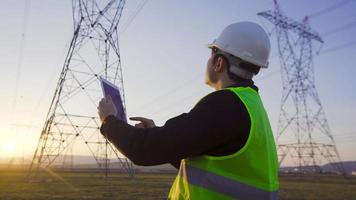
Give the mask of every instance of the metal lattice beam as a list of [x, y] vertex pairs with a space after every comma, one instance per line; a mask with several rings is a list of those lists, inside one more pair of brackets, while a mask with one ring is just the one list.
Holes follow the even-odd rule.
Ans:
[[104, 1], [88, 0], [73, 0], [72, 4], [74, 31], [73, 35], [63, 67], [45, 122], [29, 171], [30, 177], [34, 174], [41, 168], [46, 168], [56, 166], [58, 167], [58, 163], [66, 163], [58, 161], [66, 152], [83, 153], [83, 147], [87, 146], [87, 151], [92, 155], [99, 167], [107, 173], [112, 161], [117, 162], [121, 165], [121, 169], [125, 171], [132, 177], [134, 172], [132, 163], [122, 155], [101, 135], [99, 130], [100, 124], [96, 111], [97, 103], [102, 96], [98, 77], [102, 76], [120, 87], [123, 101], [125, 99], [124, 94], [123, 79], [121, 67], [118, 36], [118, 25], [125, 2], [125, 0], [108, 0]]
[[287, 160], [292, 161], [298, 168], [298, 173], [322, 172], [320, 165], [329, 162], [334, 166], [335, 171], [345, 173], [342, 163], [324, 113], [315, 85], [313, 63], [313, 43], [324, 43], [319, 34], [311, 29], [307, 17], [301, 22], [285, 17], [276, 0], [274, 1], [275, 9], [258, 13], [258, 15], [270, 21], [275, 27], [276, 32], [281, 69], [283, 88], [277, 137], [279, 160], [280, 165]]

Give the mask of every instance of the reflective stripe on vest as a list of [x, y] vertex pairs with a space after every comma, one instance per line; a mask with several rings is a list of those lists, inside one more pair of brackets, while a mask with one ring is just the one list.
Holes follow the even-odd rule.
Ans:
[[188, 165], [185, 167], [180, 169], [178, 175], [182, 177], [186, 181], [191, 184], [211, 190], [237, 199], [262, 200], [272, 200], [277, 199], [278, 193], [277, 191], [270, 192], [256, 188], [222, 176], [217, 175], [213, 173], [197, 168]]

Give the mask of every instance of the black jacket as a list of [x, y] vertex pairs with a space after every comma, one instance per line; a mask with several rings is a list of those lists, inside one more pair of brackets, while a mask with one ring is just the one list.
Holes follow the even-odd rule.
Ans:
[[[228, 90], [219, 90], [208, 95], [201, 99], [193, 109], [189, 113], [185, 113], [170, 119], [162, 127], [148, 128], [137, 128], [123, 122], [112, 116], [107, 117], [101, 127], [101, 133], [106, 137], [127, 157], [135, 164], [147, 166], [169, 163], [178, 168], [181, 159], [202, 155], [222, 156], [231, 154], [242, 148], [246, 142], [250, 131], [251, 121], [245, 106], [236, 94]], [[258, 89], [251, 80], [247, 80], [235, 85], [233, 87], [250, 87], [258, 91]]]

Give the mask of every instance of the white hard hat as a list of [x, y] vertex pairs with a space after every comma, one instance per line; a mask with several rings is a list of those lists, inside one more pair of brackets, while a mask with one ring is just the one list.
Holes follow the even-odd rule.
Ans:
[[261, 26], [255, 23], [251, 22], [237, 22], [239, 23], [234, 23], [226, 27], [219, 36], [213, 43], [208, 45], [209, 48], [215, 47], [223, 51], [239, 58], [247, 62], [264, 68], [268, 68], [268, 60], [270, 52], [270, 43], [269, 38], [267, 34]]

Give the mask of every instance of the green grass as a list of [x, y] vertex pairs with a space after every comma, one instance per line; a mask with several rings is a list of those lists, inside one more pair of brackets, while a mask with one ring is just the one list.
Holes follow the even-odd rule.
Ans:
[[[166, 199], [171, 184], [174, 178], [175, 174], [137, 174], [135, 180], [130, 180], [126, 175], [118, 174], [110, 174], [109, 178], [104, 178], [103, 174], [99, 173], [90, 173], [86, 172], [80, 173], [72, 173], [60, 172], [49, 175], [39, 181], [28, 182], [23, 171], [0, 171], [0, 200], [15, 199], [27, 199], [31, 200], [44, 199], [48, 200], [63, 199], [158, 199]], [[321, 177], [280, 177], [281, 187], [279, 195], [281, 199], [351, 199], [356, 199], [356, 178], [351, 182], [336, 176], [325, 176]]]

